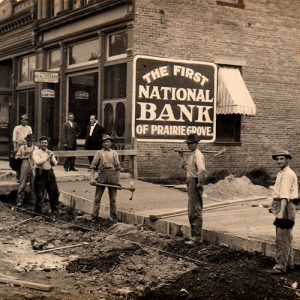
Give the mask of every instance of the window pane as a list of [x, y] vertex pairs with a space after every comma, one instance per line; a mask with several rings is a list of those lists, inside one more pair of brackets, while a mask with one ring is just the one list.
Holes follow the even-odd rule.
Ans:
[[5, 88], [10, 88], [11, 82], [11, 75], [12, 71], [11, 70], [11, 66], [7, 65], [0, 65], [0, 87]]
[[27, 92], [20, 92], [19, 95], [18, 100], [19, 98], [19, 114], [18, 112], [19, 117], [23, 114], [27, 113]]
[[89, 123], [89, 118], [91, 114], [95, 114], [97, 111], [98, 87], [98, 73], [92, 73], [80, 75], [69, 77], [69, 104], [68, 111], [74, 113], [76, 120], [79, 126], [80, 132], [79, 138], [83, 140], [86, 136], [86, 128]]
[[32, 81], [34, 77], [34, 71], [36, 67], [36, 60], [35, 56], [31, 56], [27, 59], [29, 59], [29, 76], [28, 80]]
[[59, 68], [61, 63], [61, 51], [60, 49], [56, 49], [48, 52], [48, 68], [51, 69]]
[[125, 63], [123, 64], [119, 64], [106, 67], [105, 68], [105, 76], [104, 97], [106, 99], [110, 99], [125, 98], [126, 96], [126, 91], [127, 69], [127, 64]]
[[87, 42], [70, 46], [69, 49], [69, 65], [77, 64], [91, 61], [96, 60], [97, 60], [100, 53], [99, 50], [99, 43], [98, 39]]
[[29, 71], [28, 66], [28, 57], [26, 57], [21, 60], [20, 69], [21, 67], [20, 72], [20, 82], [27, 81], [29, 80], [29, 76], [28, 71]]
[[113, 108], [112, 104], [108, 103], [106, 103], [104, 109], [104, 126], [105, 132], [109, 134], [110, 135], [112, 135], [113, 123]]
[[123, 32], [115, 33], [111, 35], [109, 35], [108, 40], [109, 45], [108, 48], [108, 55], [109, 57], [118, 55], [126, 53], [128, 40], [127, 33], [126, 31]]
[[216, 142], [240, 142], [241, 117], [240, 115], [236, 114], [231, 114], [227, 115], [217, 115], [216, 132]]
[[119, 102], [116, 106], [116, 112], [115, 129], [116, 134], [118, 137], [122, 137], [124, 135], [125, 129], [125, 104], [121, 102]]

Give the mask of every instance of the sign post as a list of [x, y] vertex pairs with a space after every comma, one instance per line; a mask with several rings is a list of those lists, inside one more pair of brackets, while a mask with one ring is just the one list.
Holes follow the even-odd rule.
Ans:
[[216, 133], [216, 88], [217, 68], [215, 64], [211, 63], [179, 60], [146, 56], [136, 56], [134, 60], [134, 82], [133, 105], [133, 130], [132, 135], [139, 140], [152, 141], [183, 141], [188, 134], [195, 133], [201, 138], [201, 142], [214, 142]]

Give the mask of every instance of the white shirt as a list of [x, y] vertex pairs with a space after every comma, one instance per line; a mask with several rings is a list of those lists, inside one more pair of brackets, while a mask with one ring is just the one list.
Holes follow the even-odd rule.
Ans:
[[23, 126], [24, 125], [19, 125], [15, 127], [13, 131], [13, 135], [12, 139], [14, 143], [15, 142], [19, 144], [26, 144], [25, 138], [28, 134], [32, 134], [32, 129], [29, 125]]
[[202, 173], [205, 172], [205, 162], [204, 157], [201, 151], [197, 148], [187, 157], [186, 166], [187, 174], [187, 178], [200, 178], [202, 177]]
[[90, 129], [89, 136], [92, 136], [93, 131], [95, 127], [96, 123], [92, 124], [94, 125], [91, 125]]
[[275, 184], [274, 189], [274, 198], [285, 198], [289, 200], [292, 199], [298, 198], [298, 182], [297, 177], [294, 171], [288, 166], [281, 170], [279, 171], [277, 175]]
[[42, 149], [38, 149], [33, 151], [32, 158], [37, 168], [39, 168], [45, 170], [50, 170], [52, 167], [52, 165], [56, 166], [57, 165], [57, 161], [54, 155], [53, 155], [51, 160], [49, 154], [52, 152], [49, 150], [43, 151]]

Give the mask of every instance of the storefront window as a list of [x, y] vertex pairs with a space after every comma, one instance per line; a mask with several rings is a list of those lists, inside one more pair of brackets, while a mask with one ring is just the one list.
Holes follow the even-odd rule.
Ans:
[[90, 63], [95, 63], [98, 61], [98, 57], [100, 53], [99, 44], [99, 40], [97, 39], [86, 42], [69, 46], [68, 57], [68, 62], [69, 66], [80, 65], [82, 65]]
[[25, 90], [27, 91], [18, 92], [18, 116], [20, 116], [23, 114], [28, 114], [29, 120], [29, 124], [33, 129], [34, 127], [34, 113], [35, 109], [34, 108], [35, 98], [35, 94], [34, 90]]
[[108, 35], [107, 48], [107, 52], [108, 60], [115, 59], [123, 58], [127, 56], [126, 51], [128, 47], [128, 38], [126, 30], [121, 32], [115, 33]]
[[112, 135], [113, 125], [113, 105], [110, 103], [106, 103], [104, 107], [104, 124], [105, 132], [106, 132], [110, 135]]
[[104, 94], [104, 98], [107, 99], [125, 98], [126, 96], [126, 78], [127, 76], [126, 63], [123, 63], [105, 67], [105, 79]]
[[61, 50], [59, 49], [54, 49], [56, 50], [52, 50], [48, 51], [47, 55], [48, 65], [48, 69], [56, 69], [60, 68], [61, 60]]
[[72, 76], [69, 77], [69, 99], [68, 112], [73, 112], [80, 129], [79, 139], [84, 139], [86, 136], [86, 128], [89, 123], [89, 117], [93, 114], [97, 114], [98, 85], [98, 75], [97, 71], [92, 73], [84, 74]]
[[125, 104], [121, 102], [120, 102], [116, 104], [116, 114], [115, 127], [115, 131], [117, 136], [120, 137], [124, 136], [125, 130]]
[[29, 81], [33, 81], [34, 71], [36, 67], [36, 60], [35, 56], [29, 56], [21, 59], [20, 64], [20, 76], [19, 81], [22, 82]]

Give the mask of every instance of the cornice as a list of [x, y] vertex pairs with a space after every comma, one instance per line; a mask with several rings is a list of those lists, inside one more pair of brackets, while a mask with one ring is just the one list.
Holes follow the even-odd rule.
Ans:
[[31, 11], [27, 11], [23, 13], [22, 14], [9, 19], [4, 22], [0, 23], [0, 34], [3, 34], [17, 29], [22, 27], [26, 25], [34, 22], [34, 16], [32, 12]]
[[86, 17], [121, 5], [126, 4], [132, 4], [133, 0], [105, 0], [96, 2], [91, 5], [85, 6], [78, 9], [61, 12], [58, 16], [46, 19], [42, 19], [37, 21], [35, 30], [37, 30], [41, 32], [49, 30], [58, 27], [62, 26], [62, 24], [66, 24], [70, 22], [74, 22], [76, 20], [82, 19]]

